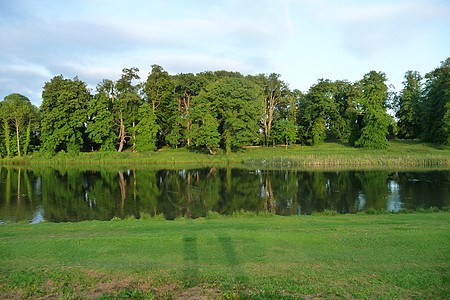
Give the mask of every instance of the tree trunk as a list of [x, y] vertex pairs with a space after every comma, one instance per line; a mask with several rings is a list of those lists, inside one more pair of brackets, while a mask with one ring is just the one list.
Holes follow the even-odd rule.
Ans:
[[125, 138], [125, 127], [124, 125], [122, 112], [120, 112], [120, 117], [119, 115], [120, 121], [120, 131], [119, 136], [120, 140], [118, 152], [122, 152], [123, 146], [124, 146]]
[[30, 143], [31, 127], [31, 119], [30, 119], [28, 124], [27, 129], [26, 137], [23, 154], [26, 155], [27, 155], [28, 151], [29, 143]]
[[17, 144], [18, 157], [21, 157], [20, 148], [20, 142], [19, 131], [19, 127], [17, 123], [15, 125], [16, 130], [16, 134]]
[[210, 152], [211, 156], [212, 155], [216, 154], [216, 151], [212, 150], [211, 148], [207, 146], [207, 148]]
[[[190, 95], [185, 91], [184, 90], [184, 95], [183, 100], [186, 112], [187, 125], [186, 128], [187, 133], [189, 132], [191, 123], [189, 117], [189, 113], [190, 105], [191, 95]], [[191, 139], [188, 136], [187, 141], [187, 145], [190, 146]]]
[[4, 120], [3, 127], [4, 127], [5, 139], [5, 145], [7, 152], [7, 156], [8, 158], [11, 157], [11, 147], [10, 136], [9, 129], [10, 131], [9, 125], [7, 120]]

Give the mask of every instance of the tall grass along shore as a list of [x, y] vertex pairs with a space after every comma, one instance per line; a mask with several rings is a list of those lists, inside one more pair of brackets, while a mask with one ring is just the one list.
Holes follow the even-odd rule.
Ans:
[[114, 152], [88, 152], [73, 156], [63, 152], [51, 157], [42, 153], [36, 153], [30, 156], [19, 158], [5, 158], [0, 160], [1, 164], [21, 164], [38, 163], [71, 164], [75, 163], [96, 164], [135, 164], [146, 163], [150, 164], [195, 163], [211, 164], [216, 163], [241, 163], [249, 165], [317, 166], [372, 166], [393, 165], [446, 166], [450, 163], [450, 148], [443, 146], [434, 146], [430, 144], [424, 144], [417, 141], [390, 141], [388, 150], [368, 150], [350, 147], [344, 143], [332, 142], [321, 144], [317, 146], [300, 146], [296, 145], [287, 147], [253, 147], [240, 149], [227, 155], [223, 152], [218, 151], [215, 155], [193, 149], [164, 149], [154, 152], [141, 152], [137, 153], [129, 152], [118, 153]]

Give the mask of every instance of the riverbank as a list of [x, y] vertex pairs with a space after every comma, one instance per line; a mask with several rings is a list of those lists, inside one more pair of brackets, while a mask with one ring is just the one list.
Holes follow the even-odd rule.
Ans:
[[218, 151], [216, 155], [211, 155], [204, 151], [200, 151], [188, 149], [164, 149], [154, 152], [144, 152], [140, 153], [126, 152], [121, 153], [113, 152], [90, 152], [72, 156], [66, 153], [60, 153], [52, 157], [40, 153], [25, 157], [0, 160], [0, 164], [144, 164], [226, 164], [235, 163], [251, 165], [313, 166], [381, 166], [394, 165], [447, 166], [450, 162], [450, 148], [443, 146], [435, 146], [414, 141], [395, 140], [389, 142], [389, 150], [369, 150], [351, 147], [344, 143], [334, 142], [325, 143], [317, 146], [303, 146], [295, 145], [287, 147], [249, 147], [227, 155], [222, 151]]
[[107, 298], [195, 298], [204, 297], [233, 299], [241, 297], [254, 298], [281, 298], [308, 297], [331, 298], [448, 298], [450, 290], [449, 280], [450, 258], [448, 244], [450, 237], [450, 212], [404, 214], [316, 216], [281, 217], [277, 216], [235, 217], [212, 219], [180, 219], [173, 221], [144, 221], [140, 220], [100, 222], [23, 224], [6, 224], [0, 226], [0, 298], [35, 298], [45, 296], [53, 298], [103, 297]]

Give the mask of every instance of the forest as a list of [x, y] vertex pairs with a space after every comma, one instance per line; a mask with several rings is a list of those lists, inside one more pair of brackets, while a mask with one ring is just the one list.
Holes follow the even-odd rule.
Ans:
[[450, 146], [450, 58], [446, 58], [441, 65], [423, 76], [416, 71], [406, 71], [402, 91], [396, 92], [386, 85], [387, 77], [383, 72], [369, 71], [360, 81], [355, 81], [319, 79], [307, 92], [289, 89], [289, 84], [281, 79], [281, 75], [275, 73], [243, 76], [240, 72], [220, 71], [207, 71], [195, 74], [185, 73], [171, 75], [159, 65], [152, 65], [152, 70], [144, 81], [138, 76], [139, 68], [123, 68], [120, 78], [102, 80], [93, 92], [80, 78], [67, 79], [60, 75], [45, 83], [42, 92], [42, 104], [38, 109], [28, 98], [18, 93], [8, 94], [0, 104], [0, 157], [24, 156], [38, 151], [49, 155], [64, 152], [74, 155], [80, 152], [103, 151], [152, 151], [167, 147], [176, 148], [185, 147], [214, 154], [221, 148], [227, 153], [246, 146], [307, 145], [316, 145], [325, 141], [343, 141], [352, 146], [370, 149], [387, 149], [389, 139], [419, 139], [424, 142]]

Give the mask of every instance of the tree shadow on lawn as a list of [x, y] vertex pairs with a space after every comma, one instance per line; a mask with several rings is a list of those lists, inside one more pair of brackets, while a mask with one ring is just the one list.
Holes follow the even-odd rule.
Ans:
[[[199, 259], [197, 238], [195, 234], [188, 233], [183, 238], [184, 269], [183, 272], [183, 283], [185, 287], [193, 287], [199, 284], [201, 275], [198, 266], [198, 259]], [[249, 280], [249, 278], [242, 269], [232, 240], [228, 235], [222, 233], [218, 238], [219, 243], [221, 246], [224, 258], [227, 265], [231, 267], [234, 282], [238, 284], [246, 284]]]

